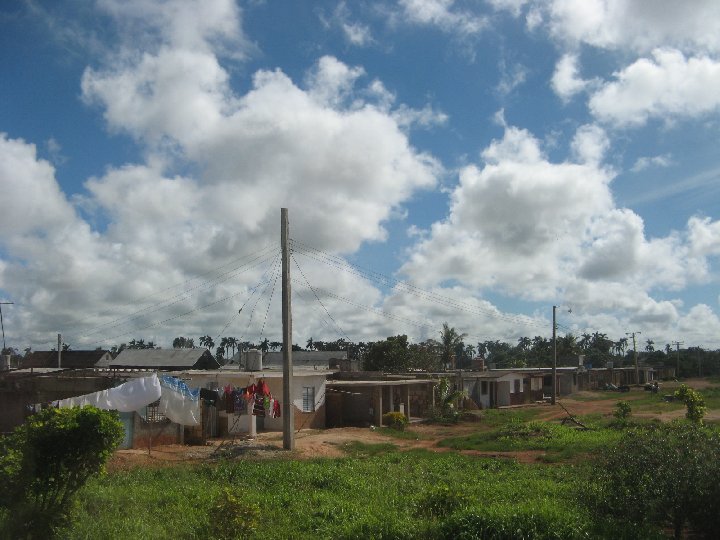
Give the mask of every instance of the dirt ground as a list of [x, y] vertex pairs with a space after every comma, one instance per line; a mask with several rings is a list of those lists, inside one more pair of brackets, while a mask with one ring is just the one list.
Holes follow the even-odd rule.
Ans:
[[[366, 443], [392, 443], [401, 449], [422, 448], [435, 452], [456, 451], [436, 446], [438, 441], [447, 437], [472, 433], [483, 427], [481, 421], [464, 421], [452, 426], [420, 423], [414, 423], [408, 428], [419, 437], [407, 439], [388, 436], [371, 428], [346, 427], [321, 430], [304, 429], [297, 432], [295, 438], [295, 450], [289, 453], [283, 450], [282, 434], [277, 432], [261, 432], [253, 439], [242, 437], [209, 440], [204, 446], [173, 445], [159, 446], [147, 449], [117, 450], [108, 466], [110, 470], [126, 469], [138, 466], [163, 466], [181, 463], [199, 463], [224, 457], [262, 459], [273, 458], [310, 459], [322, 457], [340, 457], [346, 455], [342, 448], [344, 444], [356, 441]], [[616, 403], [622, 399], [631, 401], [647, 395], [642, 388], [632, 388], [629, 393], [601, 392], [581, 392], [559, 400], [560, 405], [534, 404], [522, 406], [542, 409], [538, 416], [539, 420], [559, 420], [567, 416], [567, 411], [574, 416], [593, 414], [611, 415]], [[463, 453], [515, 459], [522, 462], [534, 462], [542, 452], [487, 452], [467, 451]], [[685, 408], [659, 415], [650, 413], [634, 413], [634, 417], [659, 417], [663, 422], [684, 416]], [[711, 384], [705, 380], [688, 381], [688, 385], [698, 390]], [[706, 420], [720, 420], [720, 410], [710, 410], [706, 416]]]

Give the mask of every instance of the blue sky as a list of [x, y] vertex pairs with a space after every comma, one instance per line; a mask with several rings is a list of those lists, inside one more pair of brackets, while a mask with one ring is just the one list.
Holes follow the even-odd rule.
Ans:
[[720, 344], [718, 257], [720, 250], [720, 5], [698, 0], [691, 11], [670, 0], [650, 3], [639, 0], [403, 0], [396, 2], [282, 2], [207, 0], [57, 2], [30, 0], [0, 6], [0, 186], [5, 210], [0, 217], [0, 299], [16, 303], [3, 311], [8, 342], [19, 348], [50, 346], [59, 331], [74, 348], [107, 346], [142, 337], [168, 347], [177, 335], [279, 340], [279, 290], [275, 269], [280, 207], [289, 207], [295, 250], [295, 338], [371, 340], [406, 332], [413, 341], [435, 336], [445, 320], [475, 341], [550, 334], [551, 305], [568, 306], [561, 323], [576, 334], [599, 331], [616, 340], [633, 330], [662, 345], [675, 340], [716, 349]]

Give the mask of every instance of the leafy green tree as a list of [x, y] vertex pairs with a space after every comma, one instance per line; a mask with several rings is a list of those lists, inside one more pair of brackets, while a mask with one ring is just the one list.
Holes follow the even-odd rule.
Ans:
[[440, 353], [438, 345], [434, 340], [428, 340], [418, 344], [409, 344], [408, 351], [409, 358], [408, 363], [409, 367], [422, 370], [428, 372], [432, 372], [437, 371], [441, 368]]
[[366, 370], [375, 371], [400, 372], [407, 371], [410, 366], [410, 359], [408, 339], [406, 335], [389, 336], [386, 340], [374, 343], [368, 352], [365, 358], [364, 365]]
[[4, 487], [0, 492], [0, 507], [8, 510], [3, 532], [9, 537], [47, 538], [53, 536], [53, 530], [67, 515], [72, 497], [85, 484], [88, 479], [101, 473], [107, 460], [123, 438], [124, 430], [115, 412], [105, 411], [92, 407], [66, 409], [47, 409], [30, 417], [10, 435], [0, 440], [0, 484]]
[[644, 526], [671, 527], [676, 538], [681, 538], [687, 525], [708, 538], [715, 538], [720, 527], [720, 433], [690, 422], [677, 422], [664, 425], [652, 425], [627, 431], [616, 446], [610, 448], [597, 464], [599, 480], [594, 507], [610, 518], [624, 520], [627, 528]]

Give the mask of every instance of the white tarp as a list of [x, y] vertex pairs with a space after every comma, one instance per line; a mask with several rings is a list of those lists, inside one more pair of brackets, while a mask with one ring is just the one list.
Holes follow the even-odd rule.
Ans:
[[134, 379], [113, 388], [71, 398], [60, 400], [57, 405], [62, 408], [79, 407], [90, 405], [107, 410], [116, 410], [122, 412], [132, 412], [148, 405], [161, 398], [161, 386], [157, 373], [147, 377]]
[[185, 383], [177, 379], [170, 377], [164, 376], [160, 378], [162, 390], [158, 412], [174, 422], [184, 425], [200, 425], [201, 421], [201, 413], [199, 393], [199, 389], [190, 390]]

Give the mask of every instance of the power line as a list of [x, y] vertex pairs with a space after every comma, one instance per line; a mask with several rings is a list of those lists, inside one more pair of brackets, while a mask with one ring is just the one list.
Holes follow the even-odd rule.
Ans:
[[393, 286], [398, 292], [405, 292], [444, 306], [464, 311], [471, 314], [485, 316], [527, 326], [540, 327], [545, 328], [545, 324], [537, 322], [525, 316], [508, 316], [474, 306], [421, 288], [374, 271], [362, 268], [343, 259], [307, 245], [294, 239], [292, 244], [299, 246], [294, 251], [314, 260], [356, 276], [388, 286]]
[[308, 280], [295, 258], [291, 255], [292, 259], [306, 283], [312, 292], [318, 302], [322, 307], [327, 315], [333, 323], [339, 329], [341, 334], [345, 336], [345, 338], [351, 341], [349, 337], [340, 326], [335, 319], [334, 319], [318, 296], [317, 293]]
[[[220, 338], [231, 323], [235, 319], [240, 315], [247, 304], [261, 285], [265, 283], [263, 280], [267, 274], [270, 268], [274, 268], [274, 264], [269, 267], [261, 277], [261, 281], [252, 289], [251, 294], [245, 301], [241, 307], [226, 323], [222, 329], [216, 336], [215, 341], [216, 341]], [[278, 255], [276, 255], [275, 260], [276, 262]]]
[[[190, 297], [189, 292], [202, 288], [207, 288], [218, 285], [267, 262], [273, 254], [268, 254], [263, 257], [256, 263], [250, 266], [246, 264], [241, 266], [248, 266], [244, 270], [228, 276], [221, 280], [214, 280], [205, 282], [154, 305], [146, 307], [136, 311], [130, 315], [118, 318], [113, 321], [95, 327], [95, 331], [82, 334], [78, 337], [87, 337], [122, 326], [127, 325], [145, 316], [162, 310], [186, 300]], [[277, 253], [273, 255], [277, 258]], [[102, 342], [108, 340], [99, 340]]]
[[[264, 255], [260, 255], [272, 248], [276, 248], [275, 244], [270, 244], [261, 249], [242, 256], [222, 265], [177, 284], [169, 286], [161, 290], [146, 296], [137, 298], [133, 301], [133, 305], [142, 302], [166, 292], [197, 280], [203, 277], [214, 273], [221, 269], [234, 264], [249, 257], [255, 257], [248, 262], [253, 262]], [[89, 332], [97, 328], [101, 328], [148, 309], [165, 302], [167, 299], [112, 321], [91, 327], [85, 331]], [[245, 263], [227, 272], [219, 274], [216, 278], [202, 282], [200, 286], [204, 283], [210, 283], [219, 277], [242, 267], [250, 263]], [[75, 324], [79, 325], [93, 316], [89, 316], [82, 319]], [[198, 288], [198, 286], [184, 291], [186, 292]]]

